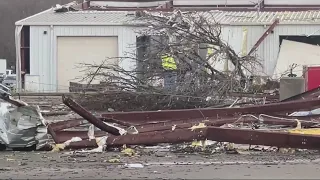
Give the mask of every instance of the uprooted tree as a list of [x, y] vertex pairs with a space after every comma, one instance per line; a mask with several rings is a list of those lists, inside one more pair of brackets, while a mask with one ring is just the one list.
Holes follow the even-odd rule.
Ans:
[[[187, 12], [175, 11], [162, 13], [158, 12], [136, 12], [138, 22], [143, 24], [145, 28], [139, 32], [140, 36], [137, 41], [137, 51], [134, 53], [128, 53], [128, 57], [118, 57], [117, 59], [123, 62], [127, 61], [136, 62], [136, 66], [131, 69], [124, 68], [117, 63], [116, 65], [98, 64], [82, 64], [87, 73], [85, 80], [100, 79], [108, 89], [130, 92], [129, 95], [146, 94], [150, 95], [142, 101], [151, 109], [168, 108], [185, 108], [211, 106], [218, 103], [227, 96], [230, 91], [245, 91], [245, 83], [252, 67], [259, 65], [259, 63], [254, 56], [239, 56], [222, 38], [222, 28], [219, 23], [215, 21], [212, 13], [208, 12]], [[163, 68], [161, 57], [165, 54], [169, 55], [174, 58], [176, 68], [172, 70], [176, 76], [174, 88], [166, 88], [163, 84], [163, 80], [166, 76], [167, 70]], [[151, 95], [158, 96], [152, 100]], [[159, 107], [153, 104], [161, 104]]]

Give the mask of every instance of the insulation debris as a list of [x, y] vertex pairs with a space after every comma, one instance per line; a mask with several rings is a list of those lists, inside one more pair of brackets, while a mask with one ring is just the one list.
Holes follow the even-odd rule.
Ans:
[[313, 128], [309, 129], [292, 129], [287, 131], [293, 134], [301, 134], [312, 135], [316, 135], [320, 136], [320, 129], [318, 128]]
[[192, 129], [190, 130], [193, 131], [196, 129], [201, 129], [206, 127], [205, 123], [199, 123], [199, 125], [192, 126], [192, 127], [188, 129]]
[[70, 145], [71, 142], [77, 142], [82, 140], [81, 138], [77, 137], [73, 137], [73, 138], [61, 144], [57, 144], [53, 145], [52, 151], [54, 152], [58, 152], [65, 149], [66, 147]]
[[131, 156], [129, 157], [136, 155], [136, 154], [135, 150], [134, 150], [130, 148], [126, 148], [128, 147], [124, 146], [124, 149], [120, 152], [127, 156]]

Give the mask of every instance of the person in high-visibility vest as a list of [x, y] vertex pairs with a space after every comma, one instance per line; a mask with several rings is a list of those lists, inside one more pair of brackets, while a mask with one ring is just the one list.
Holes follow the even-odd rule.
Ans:
[[177, 68], [175, 61], [173, 57], [167, 54], [166, 54], [161, 57], [162, 61], [162, 67], [166, 70], [176, 70]]
[[175, 61], [173, 57], [168, 54], [165, 54], [161, 56], [162, 62], [162, 66], [164, 69], [165, 70], [164, 75], [164, 87], [165, 89], [169, 89], [171, 90], [175, 89], [176, 78], [176, 74], [177, 66]]

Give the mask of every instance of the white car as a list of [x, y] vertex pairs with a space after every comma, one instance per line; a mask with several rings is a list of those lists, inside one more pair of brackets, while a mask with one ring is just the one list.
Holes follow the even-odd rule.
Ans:
[[11, 89], [11, 90], [15, 88], [16, 84], [16, 75], [10, 74], [12, 75], [7, 75], [2, 82], [2, 84]]

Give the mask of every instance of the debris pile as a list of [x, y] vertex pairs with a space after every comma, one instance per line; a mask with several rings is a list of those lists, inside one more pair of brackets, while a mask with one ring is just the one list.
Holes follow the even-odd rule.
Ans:
[[[320, 108], [320, 100], [318, 96], [320, 89], [314, 89], [282, 101], [274, 103], [238, 107], [216, 108], [208, 108], [173, 110], [149, 111], [119, 112], [112, 112], [95, 116], [69, 97], [62, 96], [63, 103], [82, 118], [51, 123], [46, 122], [41, 115], [39, 110], [35, 109], [31, 113], [25, 109], [32, 109], [29, 105], [14, 100], [8, 95], [2, 95], [1, 98], [17, 106], [17, 111], [21, 111], [20, 122], [27, 122], [23, 117], [30, 115], [37, 117], [28, 121], [29, 132], [33, 132], [33, 138], [37, 137], [45, 131], [38, 132], [37, 128], [41, 126], [46, 125], [48, 132], [54, 141], [52, 148], [55, 151], [60, 151], [66, 149], [91, 149], [90, 152], [100, 152], [112, 147], [119, 147], [135, 145], [152, 146], [163, 143], [176, 144], [180, 144], [189, 142], [191, 147], [201, 148], [212, 153], [224, 151], [233, 152], [234, 148], [234, 144], [243, 144], [252, 148], [261, 145], [263, 150], [272, 149], [268, 147], [282, 148], [315, 149], [320, 149], [320, 129], [318, 128], [320, 123], [320, 114], [318, 108]], [[71, 129], [85, 124], [89, 124], [89, 129], [84, 131]], [[18, 123], [15, 128], [20, 130], [25, 128]], [[10, 120], [1, 120], [5, 122]], [[2, 115], [1, 118], [6, 117]]]
[[9, 149], [16, 150], [24, 149], [25, 150], [40, 150], [46, 148], [46, 146], [48, 141], [47, 128], [45, 125], [45, 120], [42, 115], [38, 106], [30, 106], [23, 102], [16, 100], [12, 99], [8, 93], [5, 93], [6, 91], [1, 90], [0, 98], [5, 100], [10, 103], [0, 103], [0, 149], [3, 150]]

